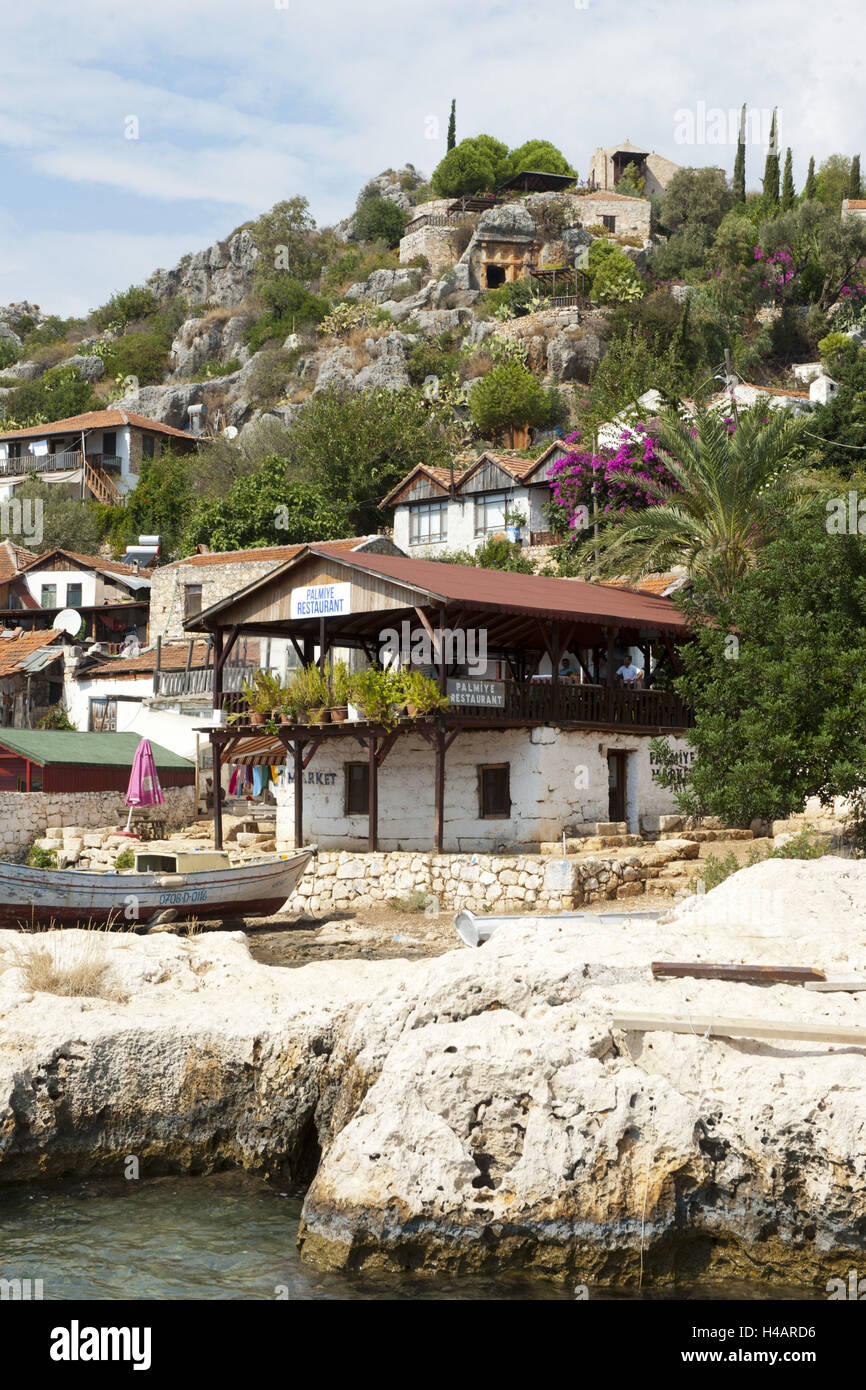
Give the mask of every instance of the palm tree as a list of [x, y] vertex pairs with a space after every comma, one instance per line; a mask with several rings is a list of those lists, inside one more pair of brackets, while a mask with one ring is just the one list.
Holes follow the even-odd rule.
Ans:
[[[705, 577], [718, 595], [728, 594], [738, 578], [754, 565], [760, 548], [777, 528], [780, 498], [797, 510], [805, 503], [799, 471], [793, 462], [802, 424], [783, 410], [769, 410], [761, 404], [737, 416], [701, 409], [685, 420], [674, 412], [663, 419], [656, 450], [672, 481], [641, 478], [647, 507], [620, 513], [605, 522], [597, 538], [585, 542], [578, 559], [600, 579], [625, 575], [632, 584], [645, 575], [683, 564], [691, 575]], [[611, 473], [611, 480], [634, 484], [634, 474], [624, 471]]]

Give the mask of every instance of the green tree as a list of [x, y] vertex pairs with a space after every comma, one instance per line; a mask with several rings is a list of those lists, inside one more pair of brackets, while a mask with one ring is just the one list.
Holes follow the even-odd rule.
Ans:
[[848, 199], [859, 199], [861, 196], [861, 186], [860, 155], [858, 154], [852, 159], [847, 192]]
[[812, 451], [810, 463], [819, 469], [832, 468], [844, 479], [863, 468], [866, 455], [866, 351], [860, 348], [833, 365], [834, 375], [841, 388], [836, 396], [826, 404], [816, 407], [809, 420], [807, 441]]
[[99, 407], [100, 403], [94, 394], [89, 383], [80, 379], [75, 368], [71, 366], [48, 369], [39, 379], [22, 383], [6, 398], [5, 429], [22, 428], [68, 418]]
[[809, 161], [806, 180], [804, 186], [801, 197], [801, 201], [808, 201], [813, 200], [816, 196], [816, 185], [815, 162], [814, 156], [811, 156]]
[[511, 151], [508, 157], [508, 177], [528, 171], [533, 171], [570, 176], [575, 176], [576, 172], [562, 153], [550, 141], [539, 139], [532, 139]]
[[763, 184], [763, 200], [765, 209], [770, 213], [778, 208], [780, 199], [780, 167], [778, 142], [777, 112], [774, 108], [771, 124], [768, 153], [766, 157]]
[[848, 194], [848, 189], [851, 177], [851, 160], [847, 157], [837, 153], [831, 155], [820, 165], [815, 180], [815, 196], [827, 207], [838, 215], [840, 211], [842, 201]]
[[738, 206], [745, 203], [746, 195], [746, 144], [745, 140], [746, 104], [742, 105], [733, 175], [733, 193], [734, 203]]
[[361, 242], [383, 241], [390, 247], [396, 247], [403, 235], [406, 221], [406, 213], [393, 202], [380, 196], [371, 196], [364, 200], [354, 217], [352, 239]]
[[279, 451], [286, 459], [288, 481], [314, 484], [327, 504], [336, 500], [346, 510], [348, 534], [368, 534], [379, 530], [384, 520], [378, 503], [414, 464], [420, 463], [446, 468], [459, 437], [450, 412], [427, 401], [419, 391], [391, 391], [383, 389], [351, 395], [334, 390], [315, 394], [295, 419]]
[[137, 541], [140, 534], [160, 534], [163, 555], [173, 557], [177, 554], [180, 538], [189, 519], [195, 500], [191, 477], [191, 459], [165, 450], [158, 459], [143, 459], [140, 466], [139, 481], [126, 503], [113, 519], [110, 530], [112, 542], [118, 550]]
[[225, 496], [199, 505], [185, 529], [180, 549], [183, 554], [193, 553], [199, 544], [205, 544], [214, 550], [230, 550], [294, 544], [337, 538], [349, 534], [351, 527], [348, 507], [343, 499], [330, 495], [317, 483], [288, 478], [286, 457], [271, 455], [263, 460], [255, 471], [234, 481]]
[[792, 149], [787, 147], [782, 182], [780, 205], [783, 211], [790, 210], [794, 206], [796, 199], [793, 177], [792, 156]]
[[506, 146], [492, 137], [482, 135], [477, 137], [465, 139], [448, 151], [433, 173], [432, 184], [435, 193], [440, 197], [456, 197], [475, 194], [486, 190], [491, 192], [507, 175], [508, 150]]
[[489, 435], [520, 426], [540, 427], [548, 423], [556, 410], [556, 401], [529, 369], [516, 360], [509, 360], [496, 365], [471, 388], [468, 399], [470, 413], [474, 423], [482, 434]]
[[114, 294], [104, 306], [92, 312], [91, 317], [95, 326], [101, 330], [111, 327], [125, 328], [129, 323], [146, 318], [157, 309], [157, 303], [152, 292], [147, 286], [131, 286], [128, 290]]
[[733, 204], [733, 194], [728, 186], [724, 171], [711, 167], [678, 169], [666, 188], [662, 201], [662, 222], [673, 232], [681, 227], [699, 225], [715, 230]]
[[452, 99], [449, 120], [447, 136], [447, 151], [454, 149], [456, 145], [456, 99]]
[[800, 277], [799, 290], [801, 297], [807, 297], [826, 310], [855, 273], [859, 261], [866, 253], [866, 228], [858, 218], [841, 219], [838, 208], [832, 209], [817, 201], [801, 202], [795, 209], [764, 222], [760, 230], [760, 248], [768, 253], [783, 249], [792, 256], [792, 270]]
[[636, 163], [630, 162], [623, 171], [622, 175], [616, 184], [614, 191], [624, 196], [645, 197], [646, 180], [639, 172]]
[[257, 285], [271, 280], [275, 273], [287, 275], [296, 280], [303, 281], [311, 279], [321, 270], [321, 258], [317, 250], [315, 231], [316, 227], [306, 197], [296, 196], [290, 199], [279, 202], [268, 212], [249, 225], [250, 235], [259, 253], [254, 272], [254, 281]]
[[643, 293], [643, 286], [632, 260], [614, 243], [596, 238], [590, 246], [588, 255], [589, 271], [592, 276], [590, 295], [592, 299], [603, 302], [613, 302], [640, 299]]
[[[725, 595], [755, 562], [758, 551], [767, 540], [777, 518], [776, 499], [770, 485], [787, 490], [796, 500], [800, 477], [794, 461], [800, 457], [801, 422], [760, 405], [733, 420], [703, 409], [696, 411], [692, 420], [683, 421], [675, 413], [665, 417], [659, 433], [657, 455], [674, 480], [670, 485], [647, 476], [644, 486], [650, 505], [609, 518], [600, 535], [585, 547], [585, 561], [604, 577], [627, 573], [634, 582], [645, 574], [684, 564], [692, 576], [704, 576], [715, 592]], [[619, 481], [631, 482], [630, 474]]]
[[319, 322], [326, 314], [328, 307], [325, 301], [312, 294], [298, 281], [286, 275], [277, 276], [271, 280], [260, 282], [256, 295], [265, 312], [246, 332], [246, 340], [252, 351], [257, 352], [267, 341], [283, 339], [290, 333], [302, 327]]
[[687, 737], [696, 753], [683, 798], [684, 809], [719, 815], [728, 822], [747, 824], [752, 817], [781, 818], [801, 810], [807, 797], [817, 796], [824, 802], [858, 792], [866, 783], [866, 548], [860, 535], [827, 535], [827, 506], [816, 498], [794, 526], [779, 518], [780, 533], [762, 548], [759, 565], [744, 571], [722, 602], [707, 581], [697, 578], [693, 595], [685, 603], [696, 639], [679, 648], [685, 672], [674, 684], [695, 710], [696, 724]]
[[36, 553], [45, 553], [58, 548], [85, 554], [98, 554], [104, 534], [103, 509], [78, 497], [78, 489], [55, 483], [48, 485], [35, 477], [16, 488], [15, 500], [39, 502], [42, 511], [41, 540], [31, 540], [29, 536], [21, 542]]

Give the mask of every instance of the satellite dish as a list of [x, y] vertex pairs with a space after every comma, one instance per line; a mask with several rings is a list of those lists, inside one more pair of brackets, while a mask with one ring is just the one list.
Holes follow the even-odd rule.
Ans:
[[239, 432], [237, 427], [233, 425], [228, 425], [222, 432], [226, 439], [233, 440], [237, 437]]
[[53, 622], [52, 629], [56, 631], [63, 631], [72, 636], [76, 636], [81, 628], [82, 620], [80, 614], [71, 608], [67, 608], [58, 613]]

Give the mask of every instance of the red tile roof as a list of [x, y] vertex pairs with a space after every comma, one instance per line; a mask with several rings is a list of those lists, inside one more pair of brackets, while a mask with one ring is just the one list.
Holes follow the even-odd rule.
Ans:
[[21, 661], [35, 651], [58, 640], [61, 634], [51, 630], [40, 630], [42, 631], [18, 632], [17, 636], [0, 637], [0, 677], [12, 675], [19, 670]]
[[190, 433], [137, 414], [115, 408], [88, 412], [80, 415], [21, 429], [0, 433], [0, 440], [31, 438], [42, 438], [52, 435], [129, 425], [149, 431], [190, 440], [197, 438]]
[[20, 571], [33, 561], [39, 558], [35, 553], [16, 545], [11, 540], [7, 539], [0, 543], [0, 584], [6, 584], [15, 578]]
[[59, 548], [54, 550], [38, 555], [33, 555], [24, 567], [28, 570], [33, 569], [39, 563], [43, 563], [56, 555], [65, 556], [85, 566], [105, 573], [137, 577], [150, 578], [151, 571], [136, 570], [133, 566], [105, 557], [74, 552]]
[[[151, 674], [156, 668], [156, 652], [155, 648], [134, 657], [113, 657], [86, 668], [76, 677], [81, 680], [127, 677], [134, 677]], [[160, 668], [164, 670], [184, 670], [189, 656], [189, 642], [180, 644], [166, 644], [161, 647]], [[191, 664], [194, 667], [204, 667], [208, 650], [208, 642], [195, 642]]]
[[[292, 559], [305, 548], [304, 543], [279, 547], [265, 547], [221, 552], [210, 552], [188, 556], [162, 568], [167, 569], [182, 566], [193, 566], [200, 567], [216, 565], [244, 563], [254, 561], [270, 562], [277, 565]], [[352, 550], [374, 538], [369, 536], [339, 539], [315, 543], [318, 548], [345, 550]]]
[[[669, 600], [633, 590], [575, 580], [521, 574], [439, 562], [360, 552], [333, 554], [329, 557], [357, 570], [394, 581], [431, 598], [458, 602], [470, 609], [517, 613], [530, 616], [662, 629], [681, 632], [687, 627], [684, 617]], [[276, 582], [284, 570], [280, 569], [251, 584], [237, 594], [219, 602], [187, 624], [187, 630], [204, 630], [201, 619], [208, 620], [207, 627], [230, 624], [231, 606], [242, 597], [248, 612], [250, 596]], [[315, 545], [304, 548], [299, 558], [314, 555], [329, 558], [327, 547]], [[417, 601], [407, 595], [407, 604]]]

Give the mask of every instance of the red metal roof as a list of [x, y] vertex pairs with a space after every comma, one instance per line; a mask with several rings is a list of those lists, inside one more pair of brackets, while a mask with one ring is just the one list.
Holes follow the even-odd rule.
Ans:
[[[200, 567], [227, 564], [244, 563], [254, 561], [270, 561], [277, 565], [287, 562], [306, 548], [304, 543], [284, 546], [253, 548], [233, 551], [200, 553], [189, 556], [162, 567], [164, 569], [186, 566]], [[376, 539], [386, 539], [382, 537], [365, 536], [327, 541], [316, 544], [318, 548], [341, 550], [353, 550], [367, 542]]]

